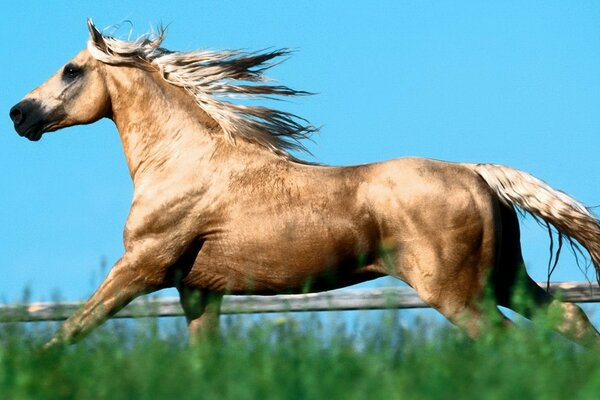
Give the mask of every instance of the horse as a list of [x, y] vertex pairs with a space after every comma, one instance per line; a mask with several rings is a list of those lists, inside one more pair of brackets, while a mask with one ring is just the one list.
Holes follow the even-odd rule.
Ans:
[[[495, 318], [510, 326], [511, 322], [495, 307], [485, 311], [481, 300], [491, 291], [494, 305], [508, 307], [529, 318], [537, 311], [562, 313], [554, 328], [575, 341], [597, 340], [600, 335], [577, 304], [559, 301], [536, 284], [527, 274], [521, 253], [518, 211], [527, 212], [556, 229], [559, 234], [587, 249], [596, 271], [600, 272], [600, 221], [581, 203], [525, 172], [507, 166], [478, 163], [455, 163], [422, 158], [402, 158], [362, 165], [335, 167], [306, 162], [290, 152], [305, 149], [301, 141], [318, 130], [306, 120], [287, 111], [235, 102], [231, 98], [297, 97], [308, 93], [270, 83], [265, 73], [279, 57], [289, 54], [287, 49], [256, 52], [200, 50], [183, 52], [162, 48], [165, 29], [124, 41], [101, 31], [88, 19], [89, 36], [86, 47], [56, 73], [11, 108], [9, 115], [18, 134], [36, 142], [47, 132], [108, 118], [116, 124], [134, 187], [132, 205], [123, 231], [124, 253], [83, 307], [66, 320], [47, 346], [77, 341], [138, 296], [172, 286], [179, 292], [192, 343], [218, 329], [219, 309], [224, 294], [271, 294], [329, 290], [388, 275], [400, 279], [415, 289], [421, 299], [476, 339], [488, 322]], [[532, 300], [523, 304], [514, 300], [517, 287]]]

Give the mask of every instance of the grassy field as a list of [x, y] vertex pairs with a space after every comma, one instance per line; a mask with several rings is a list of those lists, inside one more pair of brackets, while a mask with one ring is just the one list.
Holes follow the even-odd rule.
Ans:
[[407, 326], [401, 323], [397, 312], [390, 312], [376, 322], [359, 327], [347, 327], [342, 320], [324, 322], [322, 318], [288, 316], [279, 318], [247, 317], [224, 319], [221, 335], [194, 348], [187, 347], [185, 329], [180, 320], [171, 319], [159, 322], [148, 319], [135, 322], [110, 322], [79, 344], [43, 352], [39, 347], [55, 327], [48, 324], [0, 324], [0, 399], [328, 399], [525, 399], [598, 398], [600, 394], [600, 352], [583, 349], [545, 330], [526, 325], [506, 332], [492, 329], [479, 341], [472, 342], [447, 323], [414, 320]]
[[[294, 313], [263, 316], [250, 315], [221, 317], [220, 335], [191, 348], [183, 318], [142, 318], [135, 320], [110, 320], [78, 344], [43, 351], [42, 346], [58, 328], [59, 323], [0, 323], [0, 400], [36, 399], [236, 399], [326, 399], [407, 399], [600, 399], [600, 344], [594, 349], [586, 349], [568, 341], [547, 328], [558, 315], [537, 318], [534, 325], [523, 320], [513, 329], [488, 328], [480, 340], [472, 341], [442, 318], [430, 318], [435, 312], [431, 310], [405, 311]], [[528, 304], [517, 289], [515, 301]], [[28, 303], [30, 294], [26, 290], [21, 303]]]

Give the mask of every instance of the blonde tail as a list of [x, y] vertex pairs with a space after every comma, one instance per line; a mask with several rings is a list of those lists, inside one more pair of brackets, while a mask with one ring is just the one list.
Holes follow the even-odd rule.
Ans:
[[579, 242], [589, 253], [596, 270], [597, 278], [600, 277], [600, 222], [584, 205], [562, 192], [554, 189], [542, 181], [529, 174], [510, 167], [492, 164], [463, 164], [481, 176], [503, 203], [510, 205], [515, 205], [552, 225], [561, 233]]

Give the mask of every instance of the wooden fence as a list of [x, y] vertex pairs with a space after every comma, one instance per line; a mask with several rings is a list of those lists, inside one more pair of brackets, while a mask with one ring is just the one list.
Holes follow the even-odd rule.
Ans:
[[[222, 306], [222, 314], [265, 313], [309, 311], [336, 311], [359, 310], [424, 308], [429, 307], [419, 299], [414, 290], [408, 287], [391, 287], [387, 288], [355, 289], [344, 289], [327, 292], [293, 295], [255, 296], [225, 296]], [[83, 302], [36, 302], [27, 304], [0, 305], [0, 322], [19, 322], [64, 320], [83, 304]], [[178, 298], [147, 297], [136, 299], [113, 318], [152, 317], [182, 316], [183, 312], [180, 306]], [[600, 302], [600, 289], [598, 285], [585, 282], [550, 283], [550, 292], [559, 296], [562, 300], [579, 303]], [[540, 283], [544, 288], [546, 283]]]

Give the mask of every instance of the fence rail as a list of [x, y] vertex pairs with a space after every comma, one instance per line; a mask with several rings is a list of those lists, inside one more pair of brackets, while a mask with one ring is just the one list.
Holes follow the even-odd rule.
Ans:
[[[389, 287], [387, 288], [355, 289], [344, 289], [326, 292], [293, 295], [254, 296], [254, 295], [225, 296], [222, 305], [222, 314], [266, 313], [312, 311], [336, 311], [359, 310], [427, 308], [428, 306], [419, 299], [414, 290], [408, 287]], [[0, 305], [0, 322], [23, 322], [65, 320], [77, 309], [82, 306], [83, 302], [75, 302], [38, 302], [23, 304]], [[178, 298], [147, 297], [137, 299], [113, 317], [116, 318], [182, 316], [183, 312], [180, 306]], [[600, 289], [598, 285], [585, 282], [550, 283], [550, 292], [559, 295], [562, 300], [580, 303], [600, 302]], [[540, 283], [544, 288], [546, 283]]]

